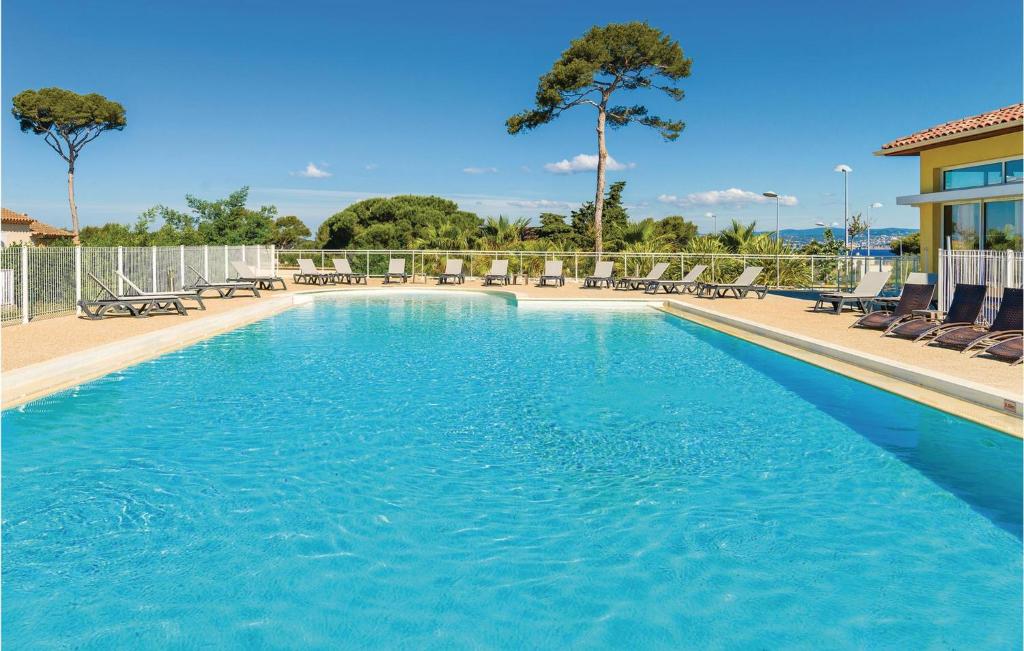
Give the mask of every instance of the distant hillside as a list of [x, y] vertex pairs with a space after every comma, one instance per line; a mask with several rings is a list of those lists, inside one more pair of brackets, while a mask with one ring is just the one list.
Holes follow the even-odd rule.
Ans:
[[[820, 242], [824, 239], [824, 231], [828, 228], [836, 239], [843, 239], [843, 230], [839, 228], [817, 227], [805, 229], [781, 229], [780, 234], [782, 240], [798, 246], [805, 244], [813, 240]], [[890, 240], [916, 232], [920, 229], [912, 228], [890, 228], [871, 228], [872, 246], [886, 246]], [[857, 239], [860, 244], [865, 240], [866, 236], [861, 234]], [[769, 233], [775, 232], [766, 230], [758, 232]]]

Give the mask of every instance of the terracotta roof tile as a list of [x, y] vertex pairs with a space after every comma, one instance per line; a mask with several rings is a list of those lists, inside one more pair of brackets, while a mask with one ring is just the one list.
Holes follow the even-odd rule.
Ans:
[[27, 215], [16, 212], [7, 208], [2, 208], [0, 211], [0, 219], [3, 223], [18, 224], [30, 224], [35, 220]]
[[894, 149], [924, 143], [931, 140], [959, 134], [965, 134], [980, 129], [1005, 124], [1010, 128], [1014, 122], [1020, 123], [1024, 118], [1024, 104], [1020, 103], [981, 114], [944, 123], [897, 139], [882, 145], [882, 150]]
[[32, 235], [46, 238], [51, 237], [71, 237], [72, 233], [64, 229], [50, 225], [35, 219], [25, 214], [16, 212], [7, 208], [2, 208], [0, 211], [0, 222], [10, 224], [28, 225]]

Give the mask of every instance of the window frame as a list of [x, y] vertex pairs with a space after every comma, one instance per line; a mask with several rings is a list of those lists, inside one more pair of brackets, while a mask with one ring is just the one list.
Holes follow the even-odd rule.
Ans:
[[[942, 191], [952, 191], [1021, 183], [1024, 179], [1018, 180], [1008, 181], [1006, 171], [1006, 163], [1011, 161], [1020, 160], [1024, 157], [1016, 155], [1011, 156], [977, 161], [955, 165], [947, 166], [939, 168]], [[995, 183], [960, 187], [951, 189], [946, 187], [946, 174], [947, 172], [995, 164], [1000, 164], [1000, 183]]]

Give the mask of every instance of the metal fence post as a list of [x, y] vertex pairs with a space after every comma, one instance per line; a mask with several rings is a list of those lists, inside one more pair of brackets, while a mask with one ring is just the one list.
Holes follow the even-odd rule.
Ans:
[[203, 269], [204, 277], [209, 281], [209, 249], [208, 245], [203, 245]]
[[229, 278], [229, 272], [228, 249], [228, 245], [224, 245], [223, 248], [224, 269], [225, 279]]
[[157, 247], [150, 247], [151, 251], [151, 291], [155, 292], [159, 291], [157, 285]]
[[277, 254], [275, 245], [271, 243], [269, 252], [270, 256], [270, 265], [271, 275], [276, 275], [277, 271]]
[[75, 299], [76, 303], [75, 308], [76, 315], [81, 315], [81, 308], [79, 303], [82, 299], [82, 265], [81, 246], [74, 246], [74, 253], [75, 277]]
[[21, 258], [21, 300], [22, 322], [26, 324], [29, 322], [29, 296], [28, 273], [28, 262], [29, 246], [23, 245], [20, 250]]
[[117, 262], [116, 260], [118, 275], [117, 279], [118, 295], [124, 295], [124, 284], [120, 274], [124, 274], [124, 264], [123, 247], [118, 245], [117, 250]]
[[179, 281], [179, 288], [184, 290], [185, 285], [184, 281], [185, 275], [185, 246], [180, 244], [179, 257], [179, 268], [180, 272]]

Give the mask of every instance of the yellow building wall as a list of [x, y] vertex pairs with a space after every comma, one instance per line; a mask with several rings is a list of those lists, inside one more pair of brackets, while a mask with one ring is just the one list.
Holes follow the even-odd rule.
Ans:
[[[942, 169], [972, 163], [1024, 155], [1024, 141], [1021, 131], [978, 140], [948, 145], [925, 150], [920, 153], [920, 190], [921, 194], [942, 191]], [[920, 208], [921, 261], [926, 272], [938, 272], [938, 251], [941, 247], [942, 217], [942, 209], [940, 204], [922, 204]]]

